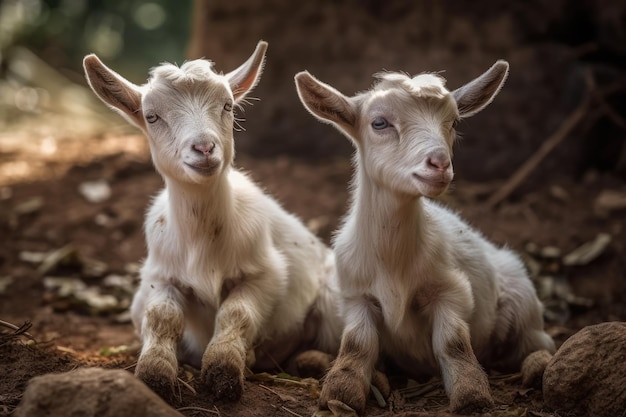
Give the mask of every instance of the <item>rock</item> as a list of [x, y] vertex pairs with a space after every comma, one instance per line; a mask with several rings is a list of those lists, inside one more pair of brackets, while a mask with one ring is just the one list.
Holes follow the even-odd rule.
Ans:
[[622, 417], [626, 411], [626, 391], [623, 384], [626, 379], [626, 322], [609, 322], [586, 327], [565, 341], [546, 367], [543, 378], [543, 393], [546, 404], [555, 410], [585, 416]]
[[49, 374], [33, 378], [29, 383], [22, 400], [15, 412], [15, 417], [77, 416], [89, 417], [182, 417], [182, 415], [167, 404], [144, 384], [127, 371], [121, 370], [107, 370], [99, 368], [85, 368], [59, 374]]

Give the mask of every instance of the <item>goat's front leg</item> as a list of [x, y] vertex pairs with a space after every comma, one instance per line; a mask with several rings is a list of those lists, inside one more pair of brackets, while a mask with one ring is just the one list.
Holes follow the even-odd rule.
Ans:
[[201, 374], [202, 380], [217, 398], [229, 401], [237, 401], [243, 393], [244, 377], [244, 372], [246, 365], [252, 366], [255, 360], [252, 348], [261, 328], [268, 325], [268, 320], [284, 288], [286, 281], [286, 271], [284, 267], [279, 264], [266, 268], [265, 272], [252, 276], [246, 276], [237, 286], [233, 288], [222, 303], [217, 311], [214, 336], [203, 354]]
[[135, 296], [131, 310], [137, 328], [141, 330], [142, 348], [135, 370], [135, 375], [144, 382], [154, 391], [167, 400], [172, 400], [178, 369], [176, 350], [184, 332], [184, 320], [183, 311], [179, 302], [181, 296], [174, 287], [167, 285], [148, 284], [144, 282]]
[[464, 319], [467, 315], [468, 307], [473, 305], [470, 288], [463, 285], [459, 285], [448, 293], [440, 294], [435, 304], [433, 314], [433, 333], [432, 337], [433, 351], [439, 363], [445, 388], [450, 400], [450, 407], [453, 412], [465, 413], [493, 407], [494, 404], [490, 392], [487, 377], [477, 360], [471, 345], [469, 326]]
[[350, 407], [360, 415], [364, 413], [374, 367], [379, 354], [379, 342], [378, 329], [381, 319], [381, 311], [378, 301], [369, 297], [360, 296], [345, 300], [345, 318], [346, 326], [343, 332], [339, 354], [330, 370], [324, 379], [319, 404], [321, 409], [328, 409], [330, 401], [339, 401]]

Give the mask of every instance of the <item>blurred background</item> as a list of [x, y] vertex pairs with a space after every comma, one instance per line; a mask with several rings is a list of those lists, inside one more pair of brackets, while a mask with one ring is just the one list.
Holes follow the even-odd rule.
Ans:
[[[626, 2], [611, 0], [459, 0], [425, 1], [327, 0], [305, 1], [281, 0], [127, 0], [0, 0], [0, 323], [14, 323], [0, 337], [18, 337], [32, 322], [31, 334], [89, 363], [120, 360], [128, 366], [137, 343], [127, 310], [138, 281], [139, 266], [146, 253], [143, 232], [144, 212], [163, 183], [151, 164], [147, 140], [119, 116], [105, 107], [87, 87], [82, 70], [82, 57], [92, 52], [133, 83], [145, 83], [150, 68], [164, 61], [179, 63], [201, 56], [213, 60], [218, 71], [228, 72], [246, 61], [260, 39], [270, 42], [265, 69], [251, 104], [236, 116], [245, 118], [244, 131], [235, 132], [237, 164], [327, 243], [347, 208], [352, 146], [341, 134], [311, 117], [299, 102], [292, 77], [304, 69], [348, 95], [370, 88], [373, 73], [386, 69], [416, 74], [425, 71], [441, 71], [452, 91], [482, 73], [500, 58], [511, 63], [510, 77], [492, 104], [479, 114], [460, 123], [454, 158], [455, 183], [443, 200], [495, 242], [514, 248], [523, 258], [544, 305], [547, 328], [558, 344], [587, 324], [626, 319]], [[28, 378], [41, 372], [40, 361], [20, 352], [11, 356], [0, 351], [0, 367], [12, 364], [10, 376], [0, 380], [0, 412], [15, 409]]]
[[[589, 168], [626, 174], [626, 149], [624, 138], [626, 35], [626, 5], [610, 0], [534, 0], [523, 2], [477, 1], [469, 3], [461, 0], [425, 1], [398, 0], [390, 2], [363, 0], [305, 2], [297, 5], [287, 0], [250, 1], [246, 0], [214, 1], [136, 0], [123, 2], [100, 0], [1, 0], [0, 5], [0, 122], [5, 129], [23, 118], [47, 112], [78, 114], [96, 108], [97, 117], [109, 117], [85, 86], [81, 65], [83, 55], [94, 51], [104, 62], [135, 83], [144, 83], [149, 68], [163, 61], [181, 63], [187, 58], [207, 57], [215, 61], [219, 70], [229, 71], [244, 61], [260, 38], [270, 42], [266, 70], [254, 95], [262, 100], [246, 112], [246, 131], [238, 135], [238, 151], [261, 157], [283, 154], [306, 158], [327, 158], [350, 155], [350, 144], [310, 117], [298, 102], [292, 76], [303, 68], [349, 95], [371, 86], [371, 74], [382, 69], [404, 71], [413, 74], [425, 71], [443, 71], [451, 90], [474, 78], [500, 58], [511, 61], [511, 76], [496, 102], [485, 112], [459, 126], [463, 137], [455, 161], [459, 175], [476, 181], [508, 176], [554, 132], [586, 95], [585, 73], [591, 72], [597, 92], [607, 88], [612, 92], [602, 97], [566, 141], [567, 145], [556, 148], [534, 173], [535, 180], [545, 175], [582, 176]], [[123, 124], [122, 119], [113, 119], [113, 124]], [[86, 122], [75, 118], [72, 125]]]

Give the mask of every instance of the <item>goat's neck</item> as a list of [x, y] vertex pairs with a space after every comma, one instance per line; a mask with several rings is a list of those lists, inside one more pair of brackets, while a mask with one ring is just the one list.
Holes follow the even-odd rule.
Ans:
[[382, 185], [374, 183], [366, 174], [364, 169], [359, 167], [355, 175], [353, 210], [356, 219], [358, 232], [361, 236], [361, 241], [370, 243], [380, 251], [389, 252], [391, 256], [398, 256], [401, 252], [410, 251], [422, 245], [424, 235], [427, 231], [428, 226], [424, 219], [425, 215], [421, 198], [397, 193], [390, 190]]
[[169, 208], [172, 215], [172, 223], [180, 232], [188, 236], [199, 234], [204, 235], [209, 227], [213, 227], [217, 224], [223, 224], [227, 222], [228, 216], [232, 209], [232, 194], [228, 179], [228, 169], [215, 177], [210, 183], [201, 185], [185, 183], [167, 178], [165, 180], [168, 196]]

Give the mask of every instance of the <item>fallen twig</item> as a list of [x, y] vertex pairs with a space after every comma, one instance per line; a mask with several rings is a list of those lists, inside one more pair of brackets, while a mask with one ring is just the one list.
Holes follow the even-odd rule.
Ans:
[[283, 396], [274, 390], [262, 384], [259, 384], [259, 387], [268, 391], [274, 394], [282, 401], [284, 401]]
[[418, 385], [417, 386], [404, 388], [399, 390], [400, 394], [407, 399], [424, 396], [429, 393], [438, 389], [442, 388], [441, 381], [437, 380]]
[[572, 129], [576, 127], [586, 114], [592, 102], [598, 103], [600, 113], [606, 115], [614, 123], [622, 128], [626, 128], [626, 120], [617, 113], [606, 101], [606, 97], [626, 88], [626, 77], [622, 78], [613, 84], [603, 89], [597, 88], [591, 71], [587, 70], [585, 77], [587, 88], [585, 96], [579, 105], [561, 125], [558, 130], [547, 139], [541, 146], [509, 179], [503, 186], [490, 197], [486, 203], [487, 209], [492, 209], [503, 201], [532, 173], [548, 154], [566, 138]]
[[188, 383], [179, 377], [177, 377], [177, 380], [191, 392], [195, 395], [197, 395], [197, 391]]
[[489, 381], [499, 381], [510, 382], [517, 381], [522, 379], [522, 376], [520, 372], [516, 372], [518, 373], [506, 374], [498, 375], [494, 376], [490, 376], [488, 377]]
[[204, 408], [193, 406], [187, 406], [185, 407], [178, 408], [175, 410], [180, 411], [198, 411], [205, 412], [210, 414], [219, 415], [219, 412]]
[[263, 354], [267, 356], [272, 362], [277, 369], [282, 373], [286, 373], [282, 367], [280, 365], [273, 357], [273, 356], [262, 350]]
[[123, 369], [129, 371], [131, 369], [136, 367], [137, 363], [137, 361], [135, 361], [135, 362], [121, 369]]
[[0, 344], [3, 344], [20, 336], [25, 336], [31, 340], [36, 341], [35, 339], [27, 330], [34, 326], [28, 319], [20, 326], [16, 326], [16, 325], [0, 319], [0, 325], [12, 330], [13, 330], [13, 333], [4, 334], [0, 334]]
[[552, 150], [565, 139], [572, 129], [580, 122], [587, 112], [590, 100], [589, 94], [587, 95], [572, 114], [565, 120], [556, 132], [545, 141], [542, 144], [538, 150], [520, 167], [500, 189], [489, 198], [486, 204], [487, 208], [491, 209], [499, 204], [509, 196], [537, 167]]
[[281, 409], [295, 416], [299, 417], [303, 417], [303, 416], [289, 409], [284, 406], [281, 405]]

